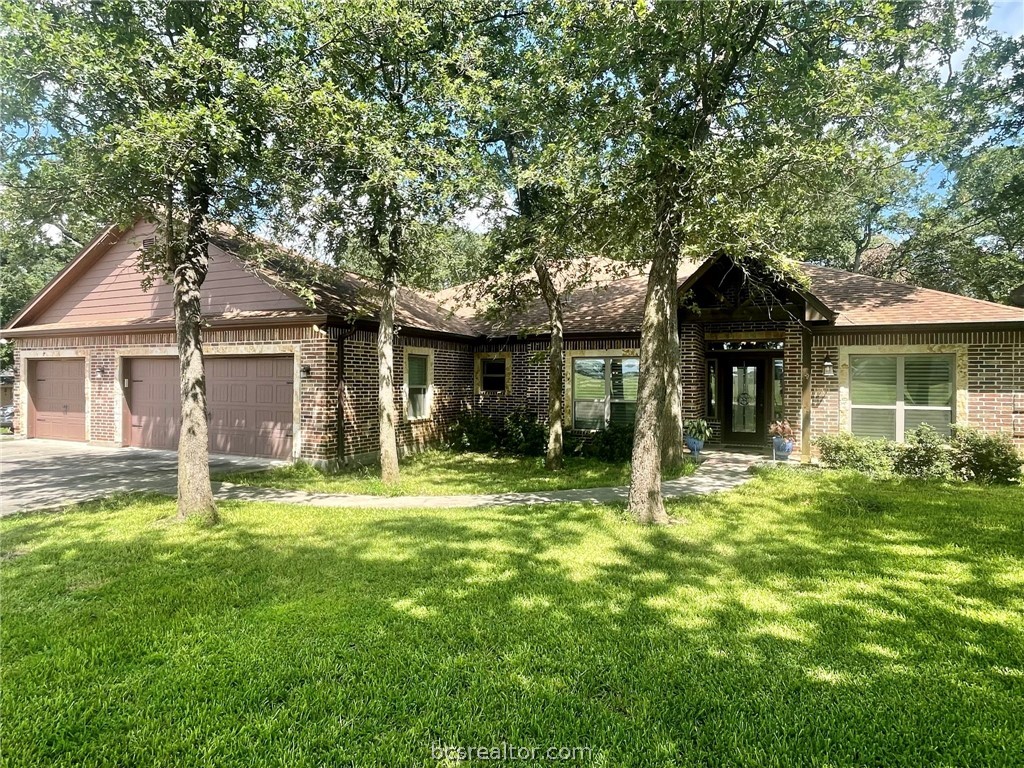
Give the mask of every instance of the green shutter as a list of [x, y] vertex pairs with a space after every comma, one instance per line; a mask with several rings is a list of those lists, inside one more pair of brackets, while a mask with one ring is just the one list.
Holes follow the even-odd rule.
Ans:
[[421, 355], [409, 355], [407, 365], [407, 382], [409, 386], [427, 386], [427, 373], [428, 357]]

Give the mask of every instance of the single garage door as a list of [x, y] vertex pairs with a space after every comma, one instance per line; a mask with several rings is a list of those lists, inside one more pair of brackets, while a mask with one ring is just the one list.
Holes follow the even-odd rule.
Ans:
[[[208, 407], [210, 414], [210, 452], [287, 459], [292, 455], [293, 403], [293, 361], [291, 357], [250, 356], [246, 357], [208, 357], [206, 361]], [[174, 358], [136, 358], [128, 360], [130, 440], [132, 446], [175, 450], [177, 446], [180, 415], [178, 359]]]
[[85, 359], [48, 359], [29, 362], [29, 392], [30, 398], [29, 421], [29, 437], [81, 441], [85, 441]]

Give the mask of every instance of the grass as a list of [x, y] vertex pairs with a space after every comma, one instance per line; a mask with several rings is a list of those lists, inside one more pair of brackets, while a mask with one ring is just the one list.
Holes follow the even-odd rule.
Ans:
[[169, 523], [174, 503], [155, 497], [117, 500], [56, 515], [36, 515], [0, 521], [3, 545], [3, 753], [8, 765], [433, 766], [432, 744], [588, 748], [580, 764], [600, 766], [1003, 766], [1024, 764], [1024, 517], [1021, 490], [869, 480], [852, 474], [774, 470], [731, 493], [671, 504], [683, 524], [657, 529], [635, 527], [618, 507], [575, 505], [466, 510], [350, 510], [223, 503], [223, 524], [212, 531]]
[[[566, 457], [563, 469], [554, 473], [545, 471], [543, 457], [517, 457], [432, 450], [409, 457], [402, 462], [400, 482], [392, 487], [385, 487], [380, 480], [378, 466], [348, 467], [333, 471], [322, 470], [308, 464], [300, 463], [259, 472], [220, 474], [216, 480], [247, 485], [323, 493], [376, 495], [387, 496], [481, 494], [561, 490], [567, 489], [623, 486], [629, 484], [630, 468], [629, 462], [611, 463], [589, 458]], [[688, 460], [676, 476], [694, 473], [695, 465]]]

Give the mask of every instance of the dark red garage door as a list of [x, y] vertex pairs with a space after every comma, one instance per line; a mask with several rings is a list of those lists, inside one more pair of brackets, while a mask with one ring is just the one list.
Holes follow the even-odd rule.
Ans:
[[29, 422], [29, 437], [81, 441], [85, 441], [85, 370], [84, 359], [50, 359], [29, 361], [29, 391], [30, 399]]
[[[292, 455], [293, 401], [293, 361], [291, 357], [250, 356], [246, 357], [210, 357], [206, 359], [208, 406], [210, 413], [210, 452], [287, 459]], [[130, 382], [128, 394], [131, 446], [176, 450], [180, 417], [178, 360], [174, 358], [136, 358], [127, 361]]]

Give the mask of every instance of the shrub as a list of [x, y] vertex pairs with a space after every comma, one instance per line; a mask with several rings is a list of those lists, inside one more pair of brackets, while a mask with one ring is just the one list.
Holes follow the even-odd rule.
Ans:
[[538, 421], [534, 414], [523, 410], [517, 410], [506, 416], [498, 439], [498, 445], [503, 451], [513, 455], [526, 456], [533, 456], [544, 455], [546, 449], [547, 429], [545, 425]]
[[923, 479], [948, 480], [954, 478], [950, 457], [950, 447], [936, 430], [929, 425], [923, 424], [908, 434], [904, 444], [896, 444], [893, 466], [894, 471], [901, 476]]
[[878, 476], [890, 475], [894, 470], [894, 456], [896, 444], [886, 440], [877, 440], [859, 439], [848, 433], [842, 433], [835, 435], [825, 435], [817, 437], [814, 442], [819, 451], [821, 463], [828, 468], [837, 469], [850, 469]]
[[986, 483], [998, 483], [1007, 484], [1020, 481], [1023, 458], [1014, 445], [1010, 437], [1004, 433], [990, 434], [973, 428], [954, 425], [952, 430], [951, 451], [951, 465], [953, 473], [962, 480]]
[[633, 425], [613, 425], [603, 430], [597, 431], [592, 437], [583, 444], [583, 455], [608, 462], [620, 462], [630, 460], [632, 455], [634, 429]]
[[451, 425], [448, 431], [448, 446], [457, 451], [487, 452], [494, 449], [497, 441], [497, 437], [494, 424], [490, 418], [480, 412], [467, 410], [461, 412]]

